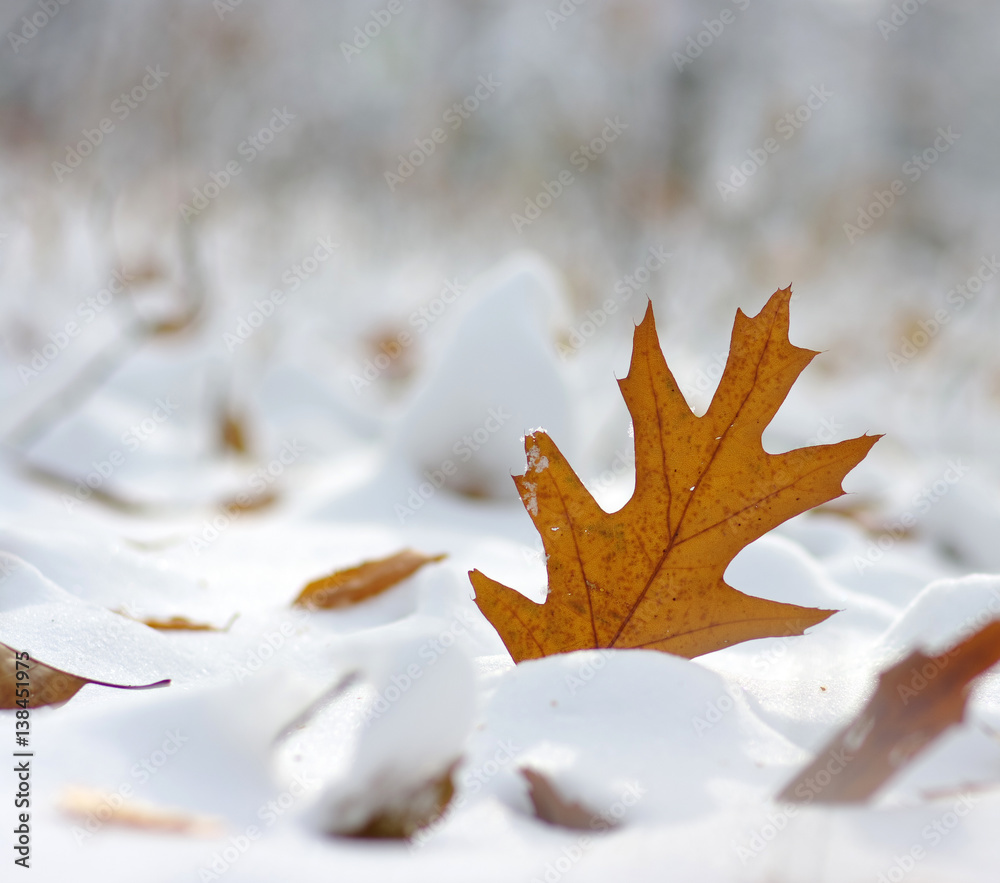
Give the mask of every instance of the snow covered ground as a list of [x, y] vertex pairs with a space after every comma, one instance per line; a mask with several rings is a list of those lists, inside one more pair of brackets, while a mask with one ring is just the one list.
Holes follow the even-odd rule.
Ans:
[[[32, 712], [32, 867], [39, 880], [260, 881], [280, 879], [481, 880], [915, 881], [993, 881], [1000, 806], [1000, 679], [988, 674], [974, 690], [966, 719], [865, 807], [783, 806], [772, 798], [868, 698], [877, 673], [920, 645], [939, 649], [1000, 611], [1000, 414], [996, 266], [995, 5], [880, 4], [850, 0], [464, 5], [276, 4], [112, 3], [85, 10], [70, 3], [28, 37], [39, 3], [4, 13], [0, 59], [0, 434], [0, 640], [82, 676], [124, 684], [172, 678], [170, 688], [138, 693], [88, 686], [63, 707]], [[720, 375], [736, 307], [750, 314], [792, 281], [792, 343], [821, 350], [764, 435], [770, 451], [882, 432], [887, 435], [844, 483], [851, 495], [788, 522], [738, 555], [726, 580], [748, 594], [841, 611], [803, 636], [753, 641], [691, 661], [647, 651], [582, 652], [514, 665], [472, 600], [471, 567], [542, 600], [546, 580], [539, 541], [508, 477], [524, 469], [522, 434], [543, 425], [605, 508], [621, 506], [633, 483], [629, 420], [614, 379], [626, 372], [632, 328], [651, 298], [666, 358], [694, 409], [706, 407]], [[422, 782], [457, 758], [457, 794], [445, 817], [411, 844], [331, 838], [321, 828], [391, 791]], [[349, 609], [304, 614], [289, 604], [309, 579], [406, 547], [449, 555], [386, 594]], [[87, 787], [220, 820], [204, 837], [141, 832], [62, 812], [67, 787]], [[612, 831], [561, 830], [533, 818], [521, 766], [545, 771], [565, 795], [618, 823]], [[179, 616], [230, 628], [223, 632], [156, 632], [113, 611], [139, 618]], [[74, 168], [58, 169], [106, 116], [114, 125]], [[244, 453], [220, 442], [227, 413], [246, 431]], [[13, 746], [13, 715], [0, 711], [0, 745]], [[12, 799], [2, 799], [0, 831], [15, 826]]]

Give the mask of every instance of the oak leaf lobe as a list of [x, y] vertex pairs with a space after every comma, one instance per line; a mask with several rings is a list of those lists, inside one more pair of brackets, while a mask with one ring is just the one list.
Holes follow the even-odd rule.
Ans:
[[515, 662], [583, 648], [652, 648], [690, 658], [753, 638], [802, 633], [834, 612], [755, 598], [734, 590], [722, 580], [726, 567], [742, 548], [788, 518], [843, 494], [841, 479], [864, 457], [880, 436], [868, 436], [771, 455], [764, 450], [761, 436], [797, 378], [817, 352], [793, 346], [788, 339], [790, 288], [777, 291], [755, 318], [737, 311], [726, 368], [707, 412], [699, 418], [691, 411], [660, 351], [651, 304], [635, 330], [630, 371], [619, 383], [634, 426], [636, 482], [634, 494], [620, 511], [609, 513], [601, 509], [544, 430], [526, 436], [527, 471], [514, 479], [524, 505], [543, 539], [548, 577], [548, 596], [542, 605], [474, 570], [470, 572], [478, 606], [498, 631]]

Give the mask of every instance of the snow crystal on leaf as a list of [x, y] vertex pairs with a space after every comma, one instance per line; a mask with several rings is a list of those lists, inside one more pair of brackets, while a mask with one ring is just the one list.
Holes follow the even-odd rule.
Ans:
[[537, 489], [537, 484], [525, 482], [523, 485], [522, 499], [527, 510], [532, 516], [537, 516], [538, 512]]

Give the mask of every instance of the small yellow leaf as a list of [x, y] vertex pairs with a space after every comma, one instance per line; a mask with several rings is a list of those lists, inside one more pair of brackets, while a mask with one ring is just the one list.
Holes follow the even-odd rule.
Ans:
[[444, 554], [428, 556], [408, 548], [386, 558], [365, 562], [360, 565], [339, 571], [309, 583], [294, 601], [292, 605], [315, 609], [329, 609], [352, 605], [385, 591], [411, 575], [426, 564], [444, 559]]
[[220, 627], [205, 623], [194, 622], [186, 617], [177, 615], [163, 619], [155, 618], [143, 618], [133, 616], [124, 610], [118, 609], [114, 612], [154, 629], [164, 631], [194, 631], [227, 632], [239, 615], [235, 613], [224, 626]]

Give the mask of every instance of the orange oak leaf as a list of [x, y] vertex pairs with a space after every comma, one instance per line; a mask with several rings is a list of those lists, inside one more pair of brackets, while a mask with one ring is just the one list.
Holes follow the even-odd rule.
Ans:
[[170, 685], [169, 679], [146, 685], [119, 685], [90, 679], [71, 674], [47, 665], [32, 658], [26, 653], [0, 642], [0, 710], [27, 709], [65, 703], [87, 684], [130, 690], [141, 690], [161, 687]]
[[834, 613], [761, 599], [738, 592], [722, 580], [726, 567], [743, 547], [794, 515], [844, 494], [841, 479], [863, 458], [880, 436], [868, 436], [771, 455], [762, 448], [762, 434], [796, 379], [817, 352], [793, 346], [788, 339], [790, 288], [777, 291], [755, 318], [737, 311], [726, 368], [707, 412], [699, 418], [690, 410], [660, 350], [651, 305], [635, 331], [629, 373], [618, 383], [633, 420], [636, 475], [635, 493], [622, 509], [610, 514], [600, 508], [547, 434], [541, 431], [526, 436], [527, 472], [514, 479], [524, 505], [543, 539], [548, 573], [548, 597], [541, 605], [475, 570], [469, 572], [480, 610], [494, 625], [515, 662], [583, 648], [649, 648], [692, 657], [755, 638], [801, 633]]
[[817, 755], [816, 759], [788, 784], [778, 797], [781, 801], [838, 803], [863, 802], [872, 796], [890, 779], [951, 726], [962, 722], [971, 681], [1000, 661], [1000, 620], [995, 620], [940, 655], [929, 656], [918, 650], [880, 674], [876, 691], [851, 724], [835, 736]]
[[315, 609], [330, 609], [354, 604], [385, 591], [411, 575], [426, 564], [442, 560], [446, 556], [442, 554], [429, 556], [409, 549], [405, 549], [388, 557], [366, 562], [313, 581], [306, 585], [295, 600], [292, 605]]

